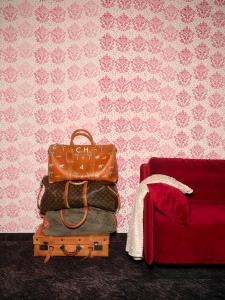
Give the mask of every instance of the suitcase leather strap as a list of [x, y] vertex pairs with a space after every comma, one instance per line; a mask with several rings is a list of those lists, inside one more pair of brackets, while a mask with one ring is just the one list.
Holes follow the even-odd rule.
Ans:
[[51, 257], [53, 252], [54, 248], [53, 246], [49, 246], [48, 251], [48, 252], [45, 258], [44, 263], [47, 264]]
[[64, 197], [64, 202], [66, 206], [67, 207], [69, 208], [68, 196], [69, 188], [69, 184], [78, 185], [84, 184], [83, 185], [83, 202], [84, 208], [83, 206], [84, 214], [82, 218], [78, 223], [74, 224], [69, 224], [65, 219], [65, 209], [61, 209], [60, 212], [60, 217], [63, 224], [67, 227], [73, 229], [77, 228], [82, 225], [85, 221], [87, 217], [88, 213], [88, 209], [87, 190], [87, 186], [88, 182], [87, 181], [79, 182], [68, 181], [66, 184], [65, 188]]

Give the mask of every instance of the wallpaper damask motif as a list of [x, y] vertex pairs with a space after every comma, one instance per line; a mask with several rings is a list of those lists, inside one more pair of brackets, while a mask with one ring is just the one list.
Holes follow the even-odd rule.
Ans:
[[51, 0], [41, 1], [15, 0], [13, 1], [0, 1], [0, 73], [1, 79], [0, 92], [1, 100], [0, 117], [1, 121], [0, 136], [0, 206], [0, 232], [32, 232], [40, 222], [36, 206], [36, 197], [40, 180], [47, 172], [47, 148], [52, 143], [69, 143], [69, 137], [73, 130], [83, 127], [90, 130], [97, 142], [114, 142], [118, 149], [119, 175], [118, 187], [121, 198], [121, 208], [117, 215], [119, 232], [126, 232], [139, 178], [139, 166], [153, 156], [207, 158], [225, 158], [225, 111], [224, 88], [225, 4], [223, 0], [208, 1], [130, 0], [79, 0]]

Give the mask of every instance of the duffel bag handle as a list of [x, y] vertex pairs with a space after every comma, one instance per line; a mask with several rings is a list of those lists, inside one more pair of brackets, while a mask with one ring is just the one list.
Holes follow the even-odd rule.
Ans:
[[70, 146], [71, 145], [75, 144], [74, 143], [74, 138], [77, 136], [83, 136], [87, 138], [91, 143], [91, 145], [95, 145], [96, 143], [94, 141], [92, 136], [89, 131], [88, 131], [84, 129], [77, 129], [79, 130], [75, 130], [71, 136]]
[[[66, 181], [64, 193], [64, 205], [66, 208], [70, 208], [69, 201], [69, 188], [70, 184], [73, 185], [77, 186], [80, 185], [84, 185], [83, 190], [83, 195], [85, 192], [85, 188], [87, 191], [87, 187], [85, 187], [85, 185], [87, 186], [88, 182], [86, 181], [78, 182], [70, 181]], [[83, 199], [84, 201], [84, 198]]]
[[[81, 184], [83, 183], [84, 185], [83, 190], [83, 194], [84, 214], [80, 221], [78, 223], [74, 224], [69, 224], [65, 219], [65, 209], [61, 209], [60, 212], [60, 217], [63, 224], [67, 227], [71, 229], [74, 229], [80, 227], [85, 221], [87, 217], [88, 213], [87, 193], [87, 180], [86, 182], [78, 183], [73, 182], [73, 184], [77, 184], [75, 185]], [[68, 198], [67, 200], [68, 203]], [[68, 197], [68, 193], [67, 196]]]

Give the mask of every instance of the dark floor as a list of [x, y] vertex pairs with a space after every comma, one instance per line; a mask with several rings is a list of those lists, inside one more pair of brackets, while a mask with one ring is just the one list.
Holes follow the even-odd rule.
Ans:
[[133, 261], [125, 252], [126, 234], [116, 234], [111, 237], [110, 250], [110, 256], [107, 258], [100, 257], [90, 258], [83, 260], [79, 257], [53, 257], [47, 265], [43, 264], [43, 258], [33, 256], [32, 234], [9, 234], [11, 235], [0, 234], [0, 300], [5, 299], [47, 299], [149, 299], [196, 299], [225, 299], [225, 266], [181, 266], [155, 265], [148, 267], [144, 261], [140, 262]]

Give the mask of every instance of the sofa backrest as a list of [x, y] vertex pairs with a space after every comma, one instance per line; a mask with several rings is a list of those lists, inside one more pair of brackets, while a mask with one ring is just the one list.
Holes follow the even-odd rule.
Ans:
[[192, 188], [194, 191], [191, 197], [192, 201], [213, 202], [225, 202], [225, 160], [201, 159], [193, 159], [171, 158], [162, 158], [152, 157], [149, 162], [141, 167], [141, 181], [145, 178], [150, 175], [157, 174], [162, 174], [167, 175], [173, 177]]

